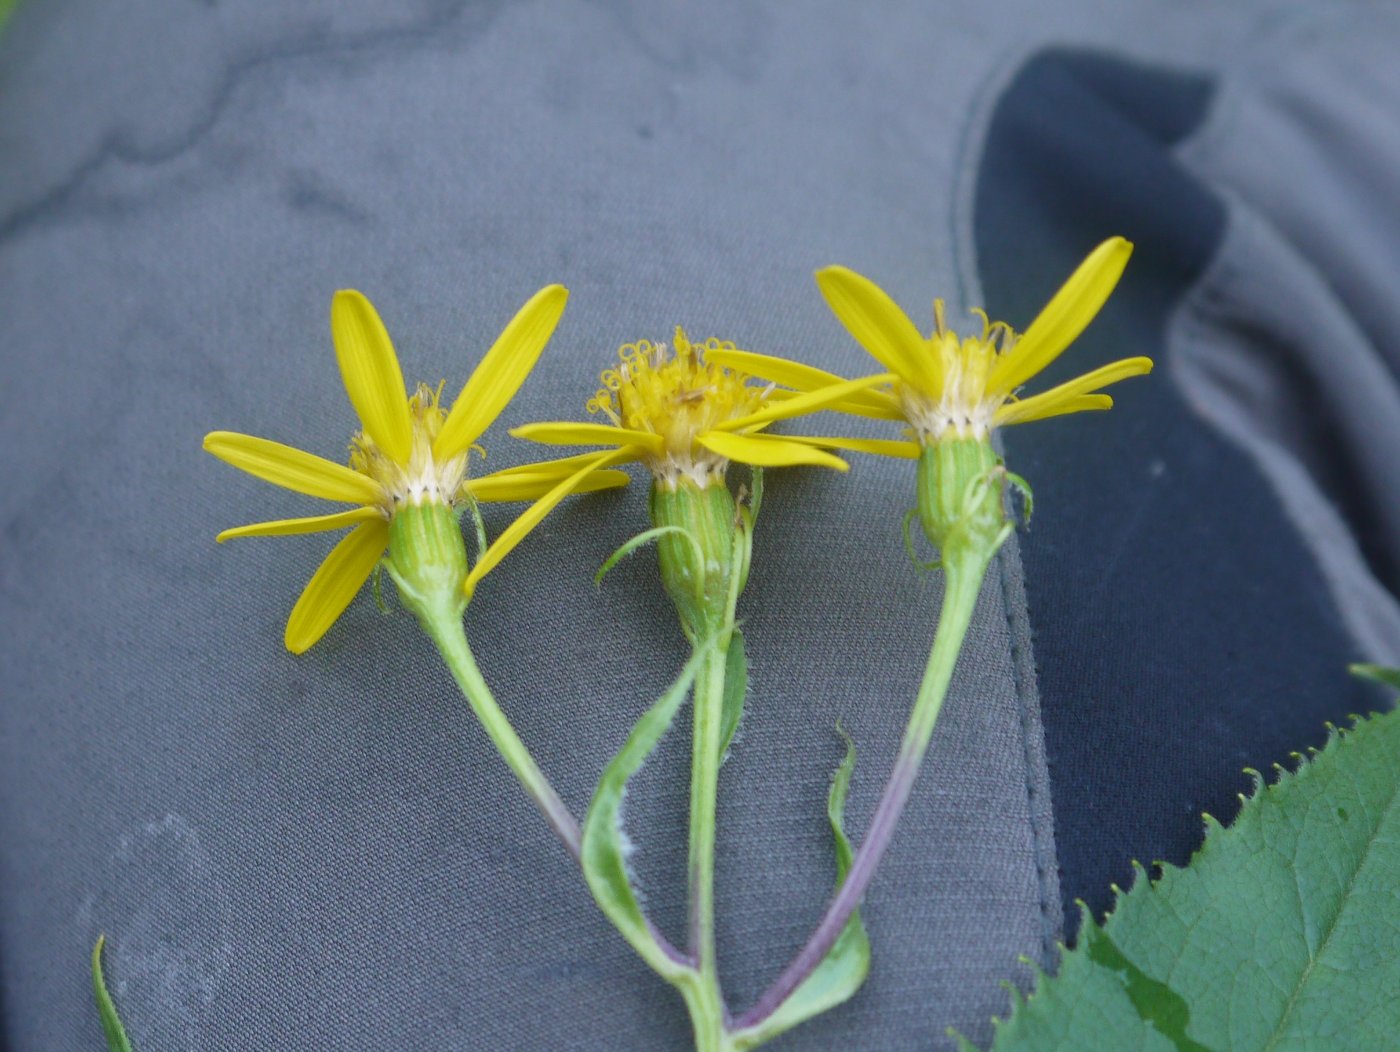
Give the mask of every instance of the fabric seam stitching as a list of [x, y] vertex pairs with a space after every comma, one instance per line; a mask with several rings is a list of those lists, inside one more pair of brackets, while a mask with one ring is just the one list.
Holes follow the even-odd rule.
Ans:
[[[1011, 676], [1022, 740], [1022, 776], [1026, 794], [1027, 814], [1037, 886], [1040, 921], [1040, 967], [1048, 970], [1053, 965], [1054, 945], [1060, 935], [1060, 925], [1051, 919], [1049, 870], [1057, 858], [1053, 836], [1053, 808], [1047, 810], [1050, 826], [1047, 844], [1045, 824], [1036, 814], [1035, 766], [1031, 741], [1031, 702], [1020, 665], [1023, 657], [1034, 663], [1033, 654], [1027, 654], [1018, 639], [1018, 625], [1010, 603], [1006, 548], [996, 555], [1002, 613], [1007, 626]], [[955, 163], [957, 190], [952, 196], [952, 212], [949, 217], [956, 273], [965, 300], [977, 285], [975, 265], [976, 251], [971, 228], [972, 218], [964, 230], [959, 217], [973, 215], [975, 200], [975, 172], [979, 164], [973, 158], [974, 136], [981, 131], [981, 146], [985, 147], [985, 135], [995, 110], [994, 104], [1023, 68], [1026, 60], [1043, 48], [1022, 44], [1008, 50], [1007, 61], [992, 64], [996, 73], [981, 85], [976, 105], [970, 107], [958, 136]], [[1049, 790], [1048, 765], [1041, 770]], [[996, 444], [998, 455], [1003, 453], [999, 440]]]

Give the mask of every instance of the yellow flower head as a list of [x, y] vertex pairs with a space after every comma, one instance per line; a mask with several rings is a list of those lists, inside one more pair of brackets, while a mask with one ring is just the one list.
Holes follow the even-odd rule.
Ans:
[[[935, 301], [935, 330], [926, 338], [885, 292], [867, 278], [837, 265], [817, 272], [816, 281], [829, 306], [854, 338], [895, 377], [888, 388], [865, 390], [829, 404], [831, 409], [868, 417], [906, 422], [912, 442], [856, 439], [813, 439], [827, 446], [912, 458], [923, 448], [946, 437], [984, 439], [996, 428], [1074, 412], [1109, 409], [1114, 402], [1100, 389], [1128, 377], [1151, 372], [1150, 358], [1136, 357], [1113, 362], [1042, 393], [1022, 398], [1018, 388], [1050, 365], [1092, 321], [1116, 285], [1133, 249], [1121, 236], [1102, 242], [1079, 266], [1022, 335], [1004, 322], [991, 322], [983, 310], [974, 311], [983, 320], [980, 334], [963, 336], [947, 327], [941, 301]], [[840, 383], [841, 377], [813, 368], [742, 354], [723, 356], [726, 363], [805, 392]]]
[[356, 506], [330, 514], [252, 524], [223, 531], [216, 539], [309, 533], [355, 527], [330, 552], [302, 593], [289, 617], [284, 640], [289, 650], [300, 654], [321, 638], [359, 590], [387, 549], [393, 517], [407, 507], [453, 507], [468, 501], [536, 501], [484, 554], [463, 583], [467, 591], [568, 493], [627, 484], [624, 472], [596, 470], [600, 457], [576, 457], [513, 468], [475, 479], [468, 477], [468, 457], [476, 441], [508, 403], [535, 364], [562, 313], [568, 291], [555, 284], [539, 291], [515, 316], [476, 369], [449, 410], [442, 405], [441, 391], [422, 384], [408, 397], [393, 345], [375, 309], [361, 293], [345, 290], [334, 295], [331, 313], [332, 336], [346, 391], [362, 425], [351, 441], [348, 466], [263, 438], [223, 431], [207, 434], [203, 448], [219, 458], [266, 481], [308, 495]]
[[605, 416], [609, 423], [550, 422], [527, 425], [510, 432], [517, 437], [553, 444], [617, 446], [612, 462], [643, 461], [660, 487], [673, 490], [684, 480], [702, 487], [723, 480], [730, 460], [763, 467], [815, 465], [847, 470], [846, 462], [810, 444], [764, 433], [764, 429], [775, 421], [815, 411], [845, 397], [894, 379], [890, 373], [839, 383], [835, 386], [793, 397], [769, 384], [756, 383], [743, 371], [726, 367], [720, 360], [726, 354], [746, 355], [731, 343], [712, 338], [700, 345], [692, 344], [679, 326], [671, 344], [640, 341], [620, 347], [618, 366], [601, 373], [602, 386], [587, 405], [587, 411]]
[[383, 510], [386, 518], [391, 516], [394, 508], [407, 504], [444, 503], [451, 505], [457, 503], [467, 476], [469, 448], [440, 459], [434, 456], [434, 443], [448, 416], [441, 406], [442, 383], [436, 389], [420, 382], [414, 394], [408, 401], [412, 440], [407, 460], [401, 461], [380, 448], [366, 432], [357, 432], [350, 441], [350, 467], [380, 483], [385, 499]]
[[693, 347], [682, 329], [677, 327], [671, 348], [644, 340], [619, 348], [619, 366], [601, 373], [602, 386], [587, 406], [588, 412], [605, 414], [615, 426], [660, 435], [667, 459], [678, 463], [692, 456], [697, 436], [712, 430], [730, 420], [744, 418], [761, 409], [772, 387], [750, 385], [746, 376], [708, 362], [703, 352], [727, 346], [713, 338], [700, 348]]

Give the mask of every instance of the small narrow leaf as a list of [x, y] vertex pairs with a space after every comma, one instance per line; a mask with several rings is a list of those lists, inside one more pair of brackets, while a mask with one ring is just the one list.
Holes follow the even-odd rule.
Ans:
[[709, 648], [698, 648], [674, 682], [634, 726], [625, 744], [602, 774], [582, 827], [581, 862], [587, 884], [601, 910], [646, 962], [662, 976], [674, 982], [694, 974], [687, 964], [672, 957], [658, 942], [630, 881], [627, 858], [628, 850], [619, 817], [628, 781], [640, 768], [670, 726], [688, 693]]
[[383, 595], [382, 580], [384, 569], [382, 562], [372, 572], [371, 579], [373, 600], [379, 613], [383, 615], [390, 615], [392, 611]]
[[1393, 1047], [1400, 1029], [1400, 866], [1400, 714], [1393, 712], [1358, 721], [1352, 730], [1334, 733], [1325, 748], [1270, 785], [1259, 782], [1229, 829], [1209, 819], [1204, 844], [1185, 869], [1166, 866], [1156, 883], [1142, 870], [1102, 927], [1085, 917], [1076, 949], [1064, 953], [1056, 978], [1048, 978], [998, 1026], [995, 1052], [1079, 1052], [1084, 1049], [1161, 1049], [1179, 1052], [1245, 1052], [1290, 1049], [1366, 1052]]
[[[844, 808], [856, 759], [856, 749], [853, 740], [837, 722], [837, 730], [846, 743], [846, 752], [833, 777], [828, 799], [828, 816], [834, 837], [837, 869], [837, 887], [842, 883], [853, 861], [854, 853], [850, 840], [844, 831]], [[858, 912], [852, 918], [858, 917]]]
[[725, 682], [721, 716], [720, 757], [724, 756], [729, 748], [742, 717], [747, 687], [747, 666], [743, 635], [736, 627], [732, 632], [726, 659]]
[[481, 511], [480, 503], [465, 485], [461, 491], [464, 498], [464, 503], [473, 522], [475, 542], [475, 550], [473, 554], [473, 562], [478, 561], [482, 558], [489, 546], [484, 519]]
[[[608, 557], [596, 573], [594, 579], [595, 585], [600, 585], [604, 577], [626, 557], [647, 544], [652, 543], [669, 534], [678, 534], [688, 541], [700, 565], [704, 566], [704, 554], [694, 536], [680, 525], [664, 525], [649, 529], [638, 534], [627, 541]], [[703, 598], [703, 583], [697, 591], [697, 598]]]
[[759, 466], [751, 466], [751, 492], [749, 500], [749, 509], [751, 518], [750, 526], [756, 524], [761, 509], [764, 491], [764, 469]]
[[[868, 937], [858, 910], [853, 913], [839, 937], [821, 963], [775, 1012], [760, 1024], [735, 1034], [735, 1047], [740, 1050], [752, 1049], [802, 1022], [843, 1003], [859, 990], [869, 972], [871, 951]], [[828, 816], [834, 839], [838, 889], [844, 880], [854, 857], [853, 847], [844, 831], [844, 807], [856, 758], [855, 744], [838, 724], [838, 731], [846, 741], [846, 752], [834, 775], [828, 797]]]
[[105, 936], [99, 935], [91, 957], [91, 969], [94, 992], [101, 1021], [109, 1052], [132, 1052], [132, 1047], [127, 1037], [113, 1001], [106, 987], [102, 964], [102, 955], [105, 943]]
[[1371, 680], [1380, 684], [1400, 690], [1400, 668], [1394, 668], [1373, 664], [1351, 664], [1349, 668], [1350, 673], [1356, 677]]

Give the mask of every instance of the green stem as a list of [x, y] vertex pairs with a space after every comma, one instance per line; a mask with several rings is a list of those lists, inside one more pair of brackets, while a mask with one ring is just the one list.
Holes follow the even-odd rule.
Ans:
[[690, 911], [690, 951], [706, 974], [715, 974], [713, 887], [721, 717], [728, 649], [716, 646], [704, 662], [694, 689], [694, 724], [690, 816], [689, 859]]
[[694, 724], [689, 831], [689, 949], [704, 984], [718, 994], [719, 986], [715, 945], [714, 883], [718, 775], [720, 764], [722, 717], [728, 642], [724, 639], [713, 646], [701, 669], [693, 691]]
[[468, 644], [460, 611], [444, 607], [419, 614], [420, 622], [438, 649], [459, 687], [502, 757], [542, 812], [546, 820], [575, 860], [580, 856], [580, 826], [534, 760], [494, 698], [480, 671]]
[[702, 975], [678, 985], [691, 1017], [696, 1052], [733, 1052], [738, 1047], [726, 1027], [726, 1013], [722, 995], [716, 982], [711, 982]]
[[710, 648], [693, 689], [694, 727], [689, 844], [690, 949], [697, 973], [695, 984], [683, 992], [692, 1019], [697, 1052], [725, 1052], [735, 1047], [728, 1027], [729, 1015], [719, 979], [715, 943], [714, 885], [718, 779], [724, 745], [724, 705], [729, 651], [736, 628], [736, 611], [745, 573], [738, 568], [747, 564], [752, 536], [747, 529], [731, 531], [726, 589], [720, 610], [709, 613], [707, 632], [692, 641], [696, 649]]

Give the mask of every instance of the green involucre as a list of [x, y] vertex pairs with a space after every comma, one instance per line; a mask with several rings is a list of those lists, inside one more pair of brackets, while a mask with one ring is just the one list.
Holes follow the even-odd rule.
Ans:
[[662, 583], [676, 607], [688, 634], [693, 638], [707, 637], [724, 625], [731, 614], [731, 595], [741, 590], [745, 571], [749, 517], [741, 513], [737, 500], [722, 481], [701, 487], [685, 479], [674, 489], [653, 484], [649, 500], [651, 519], [660, 532], [655, 534]]
[[947, 437], [924, 447], [917, 463], [917, 513], [926, 537], [938, 551], [941, 560], [946, 561], [964, 551], [996, 551], [1010, 529], [1003, 508], [1003, 488], [1008, 477], [988, 439]]
[[459, 522], [451, 508], [441, 502], [407, 506], [396, 511], [389, 525], [389, 552], [384, 564], [395, 581], [402, 602], [422, 621], [436, 617], [446, 611], [449, 617], [460, 617], [468, 602], [464, 588], [468, 572], [467, 554]]

